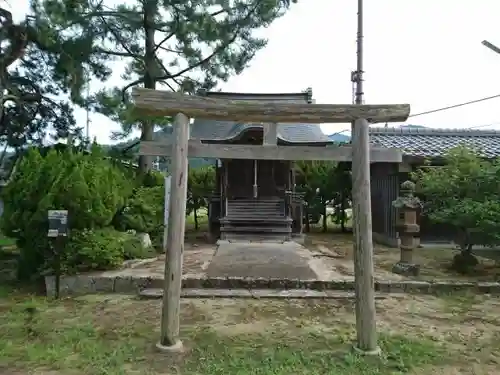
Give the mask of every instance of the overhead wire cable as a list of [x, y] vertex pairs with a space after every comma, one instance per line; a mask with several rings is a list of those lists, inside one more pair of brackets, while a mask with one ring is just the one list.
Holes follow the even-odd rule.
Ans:
[[[500, 93], [495, 95], [489, 96], [469, 101], [453, 105], [446, 106], [410, 115], [408, 118], [411, 118], [424, 115], [440, 112], [461, 107], [482, 102], [494, 99], [500, 98]], [[349, 129], [344, 129], [344, 130], [328, 135], [331, 136], [337, 135], [351, 130]], [[496, 124], [490, 124], [486, 125], [483, 125], [475, 127], [470, 128], [476, 128], [490, 126]], [[370, 125], [378, 124], [377, 122], [375, 123], [370, 123]]]

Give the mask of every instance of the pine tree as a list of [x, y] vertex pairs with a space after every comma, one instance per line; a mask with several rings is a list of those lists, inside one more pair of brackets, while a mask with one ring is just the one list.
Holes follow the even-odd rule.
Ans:
[[[266, 40], [253, 35], [254, 30], [268, 26], [275, 20], [283, 15], [293, 1], [289, 0], [130, 0], [121, 3], [92, 0], [32, 0], [31, 5], [37, 26], [43, 35], [53, 35], [45, 49], [59, 52], [59, 58], [53, 61], [51, 69], [54, 79], [70, 86], [73, 101], [83, 104], [82, 91], [91, 76], [103, 80], [109, 78], [111, 71], [124, 62], [126, 66], [121, 76], [126, 83], [124, 87], [115, 87], [99, 92], [92, 102], [93, 109], [122, 124], [123, 132], [114, 136], [126, 136], [136, 127], [141, 128], [141, 140], [152, 140], [155, 126], [169, 125], [170, 119], [139, 116], [133, 114], [129, 88], [138, 85], [153, 89], [162, 87], [175, 91], [194, 93], [200, 89], [214, 89], [219, 81], [226, 81], [231, 75], [238, 74], [247, 66], [256, 53], [266, 45]], [[139, 164], [142, 172], [148, 170], [151, 164], [149, 158], [141, 156]]]
[[29, 145], [42, 145], [49, 135], [54, 138], [65, 137], [71, 133], [74, 139], [80, 133], [76, 127], [72, 109], [65, 100], [58, 97], [62, 91], [62, 87], [53, 84], [45, 79], [44, 64], [44, 56], [40, 56], [40, 51], [36, 42], [38, 35], [33, 29], [29, 17], [19, 23], [14, 22], [12, 15], [8, 10], [0, 7], [0, 141], [2, 148], [0, 156], [0, 165], [5, 168], [7, 164], [12, 164], [7, 160], [8, 150], [14, 149], [14, 154], [18, 154]]

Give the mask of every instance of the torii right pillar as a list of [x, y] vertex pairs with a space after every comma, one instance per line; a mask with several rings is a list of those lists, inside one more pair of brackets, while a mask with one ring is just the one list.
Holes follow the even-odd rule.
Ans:
[[406, 181], [401, 184], [400, 195], [397, 199], [392, 202], [393, 206], [398, 210], [398, 218], [396, 224], [396, 229], [399, 235], [400, 261], [393, 266], [392, 272], [407, 276], [418, 276], [420, 270], [420, 266], [414, 263], [413, 253], [415, 248], [419, 247], [419, 240], [418, 236], [420, 231], [420, 227], [417, 223], [417, 215], [422, 206], [420, 199], [414, 195], [415, 189], [415, 184], [410, 181]]

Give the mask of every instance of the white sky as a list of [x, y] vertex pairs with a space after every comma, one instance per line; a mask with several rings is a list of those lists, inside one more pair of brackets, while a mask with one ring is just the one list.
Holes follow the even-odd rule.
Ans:
[[[413, 114], [433, 109], [494, 95], [500, 93], [500, 56], [481, 45], [481, 41], [486, 39], [500, 47], [500, 31], [497, 23], [500, 18], [500, 1], [493, 0], [365, 0], [365, 101], [374, 104], [411, 103]], [[311, 86], [317, 103], [350, 103], [352, 99], [350, 72], [355, 69], [356, 49], [356, 0], [299, 0], [284, 17], [261, 33], [270, 40], [268, 46], [256, 56], [248, 69], [221, 86], [222, 90], [237, 92], [299, 92]], [[409, 119], [408, 123], [443, 128], [467, 128], [479, 126], [484, 129], [500, 129], [500, 98], [455, 109]], [[99, 115], [91, 115], [90, 135], [97, 137], [98, 142], [107, 143], [112, 130], [118, 130], [120, 126]], [[17, 3], [12, 11], [17, 19], [28, 11], [28, 1], [23, 5]], [[323, 132], [330, 133], [348, 129], [348, 125], [322, 125]], [[80, 110], [76, 113], [79, 125], [85, 126], [86, 113]], [[109, 86], [120, 85], [119, 78], [108, 81]]]

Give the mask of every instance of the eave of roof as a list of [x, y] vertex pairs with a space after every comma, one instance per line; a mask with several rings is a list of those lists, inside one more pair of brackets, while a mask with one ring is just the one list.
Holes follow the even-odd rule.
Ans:
[[402, 150], [406, 156], [430, 158], [438, 158], [443, 156], [451, 149], [463, 145], [477, 150], [478, 153], [487, 158], [495, 158], [500, 156], [500, 131], [494, 130], [464, 129], [446, 129], [424, 128], [370, 128], [370, 142], [382, 147], [393, 148], [398, 148]]

